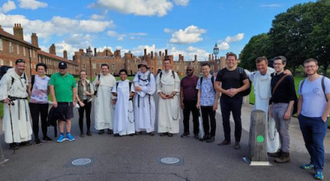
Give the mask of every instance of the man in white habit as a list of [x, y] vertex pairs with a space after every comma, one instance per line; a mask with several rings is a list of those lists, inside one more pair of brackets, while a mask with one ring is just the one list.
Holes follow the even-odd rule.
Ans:
[[154, 137], [155, 117], [155, 111], [156, 111], [154, 98], [153, 95], [156, 90], [155, 78], [153, 74], [149, 71], [149, 67], [147, 61], [143, 60], [138, 66], [140, 70], [134, 77], [133, 81], [135, 88], [134, 106], [135, 120], [135, 129], [138, 134], [144, 131]]
[[127, 72], [125, 69], [121, 69], [119, 73], [120, 77], [120, 79], [113, 88], [112, 91], [113, 95], [116, 96], [113, 102], [114, 102], [115, 106], [114, 121], [113, 129], [115, 137], [127, 135], [133, 136], [135, 133], [134, 112], [133, 106], [134, 86], [128, 79], [127, 81]]
[[268, 61], [266, 57], [262, 56], [263, 57], [258, 57], [256, 60], [256, 65], [257, 71], [255, 72], [250, 72], [246, 70], [245, 71], [254, 86], [255, 102], [253, 110], [257, 110], [256, 109], [264, 111], [266, 113], [266, 117], [265, 120], [267, 121], [266, 125], [266, 129], [267, 137], [266, 135], [267, 143], [267, 152], [269, 153], [273, 153], [277, 152], [280, 147], [279, 134], [276, 128], [276, 126], [275, 122], [273, 118], [269, 116], [269, 100], [271, 96], [271, 74], [275, 72], [276, 71], [272, 68], [268, 67]]
[[108, 130], [108, 134], [112, 134], [113, 133], [112, 128], [113, 130], [113, 111], [114, 113], [112, 99], [113, 97], [111, 93], [112, 88], [114, 87], [116, 83], [116, 78], [115, 80], [114, 76], [109, 73], [109, 65], [107, 64], [102, 64], [101, 67], [101, 75], [97, 76], [93, 83], [97, 90], [97, 93], [95, 99], [94, 114], [95, 112], [95, 130], [99, 130], [98, 134], [103, 134], [105, 130]]
[[27, 77], [25, 73], [25, 62], [22, 58], [15, 61], [15, 68], [9, 69], [5, 75], [1, 78], [0, 85], [0, 101], [4, 101], [4, 107], [3, 130], [5, 133], [5, 142], [13, 149], [18, 149], [18, 144], [27, 143], [31, 140], [32, 131], [29, 106], [27, 99], [28, 95], [27, 88], [28, 84]]
[[181, 112], [180, 103], [180, 98], [179, 94], [180, 88], [180, 81], [179, 77], [175, 71], [171, 70], [171, 63], [170, 59], [166, 58], [162, 61], [165, 69], [157, 75], [157, 91], [160, 97], [158, 107], [158, 116], [157, 114], [158, 122], [158, 133], [162, 136], [168, 135], [170, 137], [179, 132], [180, 110]]

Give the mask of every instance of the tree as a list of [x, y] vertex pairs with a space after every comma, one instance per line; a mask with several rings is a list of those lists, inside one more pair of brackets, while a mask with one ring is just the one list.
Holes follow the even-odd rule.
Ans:
[[264, 56], [268, 57], [272, 55], [268, 36], [266, 33], [264, 33], [252, 37], [247, 44], [246, 44], [241, 53], [241, 59], [240, 66], [246, 69], [250, 70], [254, 70], [256, 69], [255, 60], [257, 57]]

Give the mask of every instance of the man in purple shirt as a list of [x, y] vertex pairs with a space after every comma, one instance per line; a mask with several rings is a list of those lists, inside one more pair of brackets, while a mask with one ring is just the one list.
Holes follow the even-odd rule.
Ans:
[[186, 69], [186, 74], [187, 76], [182, 79], [180, 85], [180, 93], [181, 107], [183, 110], [184, 117], [183, 121], [184, 125], [184, 133], [180, 136], [183, 138], [187, 137], [190, 135], [189, 128], [189, 122], [190, 112], [192, 112], [193, 118], [194, 139], [198, 139], [199, 127], [198, 119], [199, 113], [199, 112], [196, 106], [197, 102], [197, 95], [198, 91], [196, 88], [198, 78], [194, 73], [194, 68], [192, 65], [188, 65]]

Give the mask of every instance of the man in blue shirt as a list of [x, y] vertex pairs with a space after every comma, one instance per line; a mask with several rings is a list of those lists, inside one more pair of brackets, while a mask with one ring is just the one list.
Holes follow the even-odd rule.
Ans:
[[[198, 89], [198, 93], [197, 108], [201, 108], [202, 116], [203, 120], [203, 124], [205, 136], [203, 137], [202, 141], [205, 141], [209, 143], [213, 142], [215, 139], [216, 124], [215, 115], [217, 108], [217, 107], [219, 100], [219, 92], [214, 89], [214, 78], [210, 73], [210, 66], [208, 63], [204, 63], [203, 65], [202, 63], [202, 70], [203, 76], [198, 80], [197, 84], [196, 89]], [[209, 116], [210, 118], [211, 129], [210, 131], [209, 124]]]

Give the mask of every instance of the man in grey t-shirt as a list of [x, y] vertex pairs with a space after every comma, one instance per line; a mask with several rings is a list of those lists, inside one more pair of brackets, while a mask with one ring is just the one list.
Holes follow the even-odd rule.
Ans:
[[313, 169], [315, 170], [315, 174], [314, 178], [320, 180], [324, 179], [323, 173], [323, 169], [325, 156], [323, 143], [327, 132], [327, 123], [328, 117], [330, 110], [330, 81], [328, 78], [321, 76], [317, 74], [318, 66], [318, 60], [311, 58], [304, 61], [304, 70], [308, 77], [304, 80], [300, 82], [299, 88], [298, 92], [300, 96], [298, 104], [298, 108], [297, 112], [301, 130], [305, 143], [305, 145], [311, 157], [310, 163], [301, 166], [302, 169], [308, 170]]

